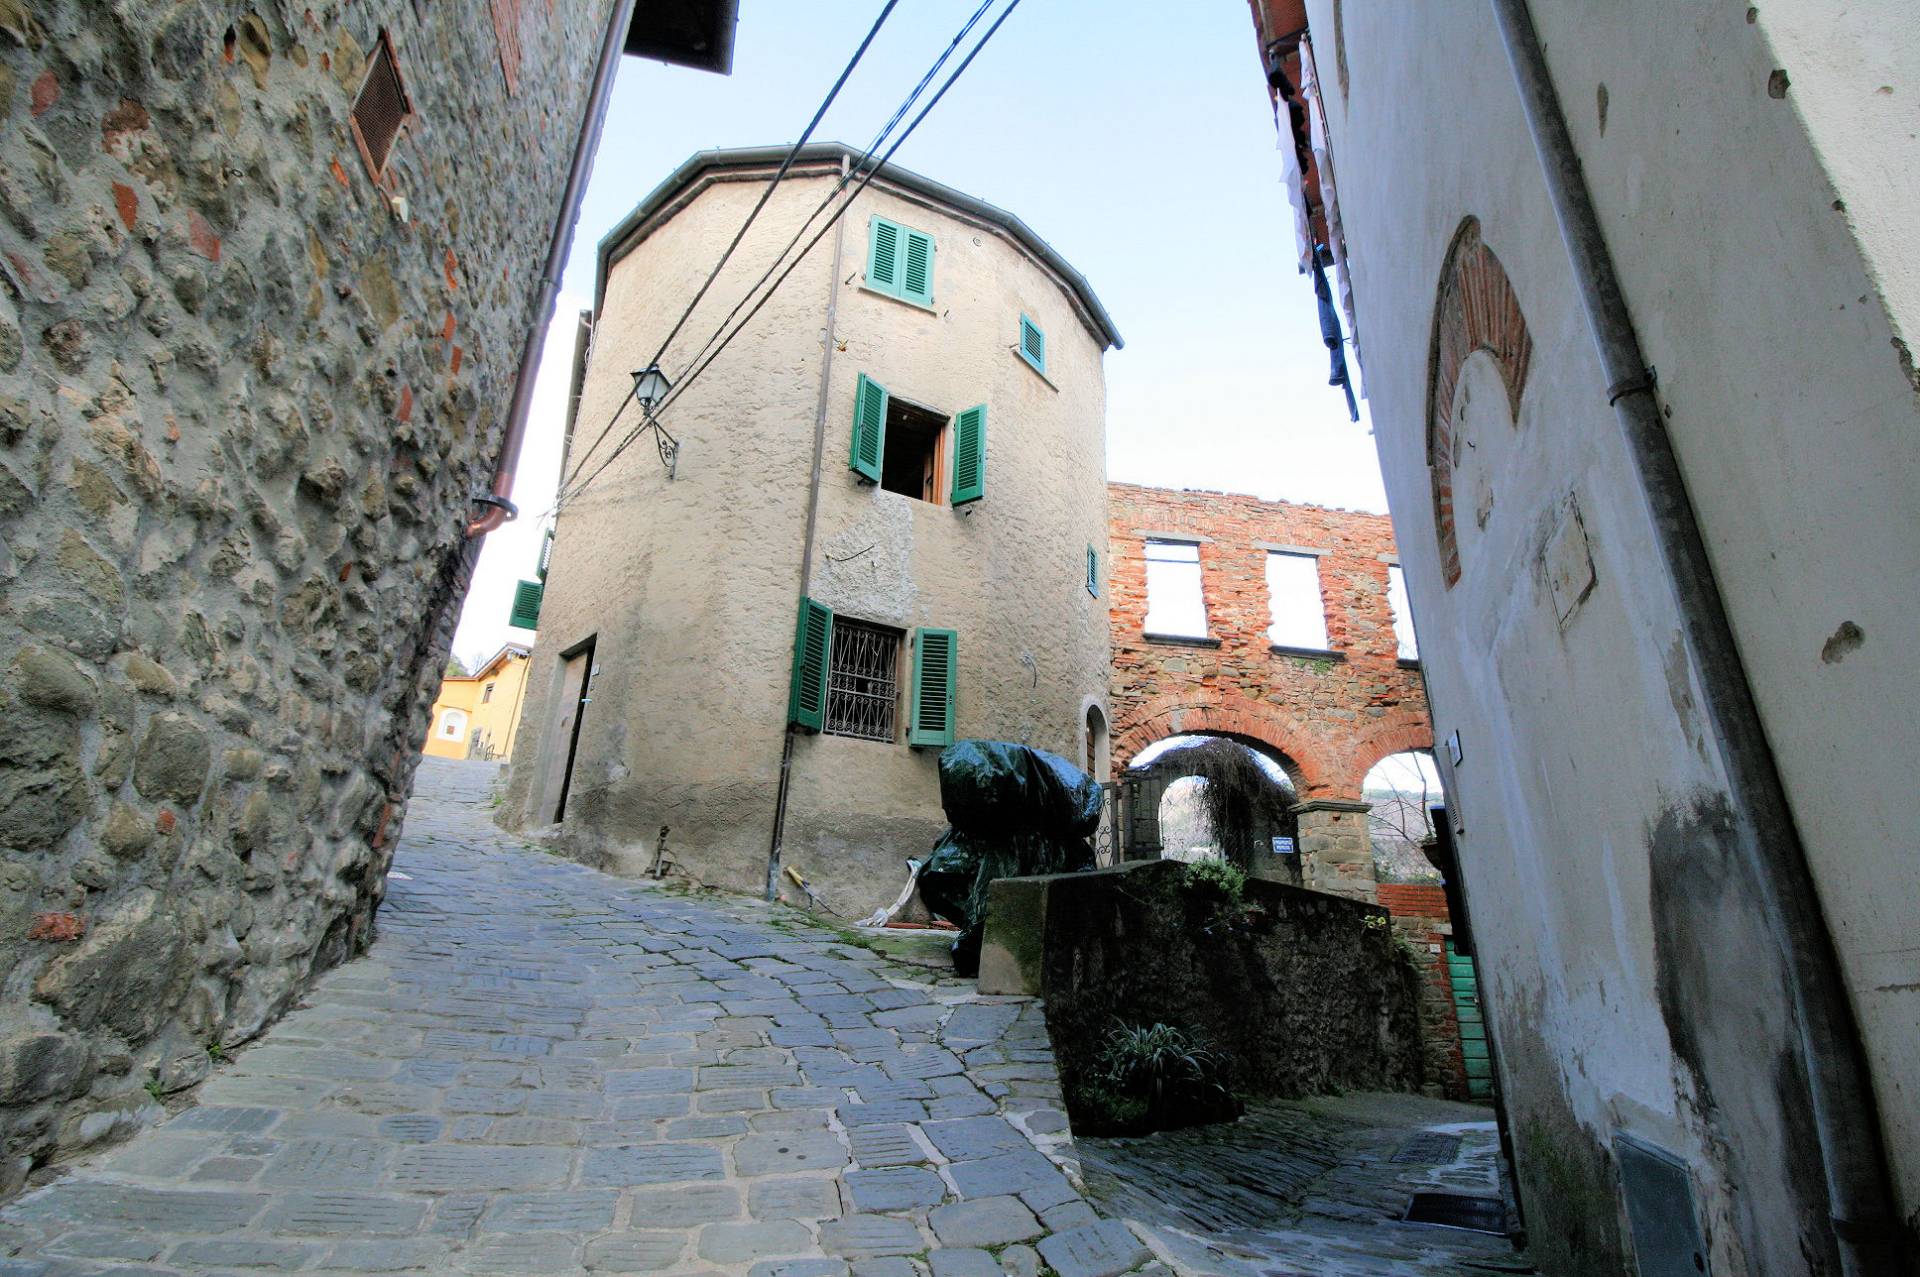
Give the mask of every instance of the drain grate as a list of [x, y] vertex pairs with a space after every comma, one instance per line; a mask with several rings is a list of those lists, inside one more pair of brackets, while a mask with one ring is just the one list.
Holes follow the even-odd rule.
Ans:
[[1415, 1134], [1399, 1147], [1390, 1160], [1396, 1163], [1412, 1163], [1432, 1165], [1442, 1165], [1453, 1162], [1458, 1156], [1462, 1141], [1461, 1136], [1440, 1132], [1426, 1131]]
[[1422, 1192], [1412, 1196], [1404, 1218], [1406, 1222], [1462, 1229], [1504, 1236], [1507, 1232], [1505, 1206], [1500, 1198], [1459, 1194]]

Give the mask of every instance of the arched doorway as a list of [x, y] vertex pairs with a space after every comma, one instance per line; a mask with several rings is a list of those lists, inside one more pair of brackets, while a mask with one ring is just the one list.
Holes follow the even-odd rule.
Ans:
[[[1215, 828], [1217, 813], [1229, 811], [1241, 837], [1251, 839], [1250, 864], [1257, 876], [1296, 883], [1302, 879], [1298, 849], [1298, 786], [1287, 761], [1244, 740], [1221, 734], [1191, 734], [1171, 737], [1142, 750], [1119, 780], [1123, 815], [1122, 858], [1133, 860], [1168, 857], [1189, 860], [1223, 854], [1221, 831]], [[1234, 786], [1232, 794], [1217, 795], [1209, 789], [1215, 783]]]

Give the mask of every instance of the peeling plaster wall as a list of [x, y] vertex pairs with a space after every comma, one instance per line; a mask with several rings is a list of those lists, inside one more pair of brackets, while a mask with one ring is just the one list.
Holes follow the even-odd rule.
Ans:
[[[1354, 9], [1343, 14], [1351, 93], [1326, 95], [1374, 420], [1440, 736], [1459, 731], [1465, 758], [1452, 772], [1462, 852], [1536, 1257], [1553, 1272], [1617, 1272], [1623, 1240], [1606, 1143], [1616, 1129], [1654, 1141], [1691, 1161], [1715, 1272], [1800, 1273], [1831, 1263], [1805, 1091], [1772, 945], [1726, 839], [1724, 774], [1681, 659], [1673, 611], [1490, 10], [1472, 0], [1438, 0], [1415, 11]], [[1913, 323], [1913, 96], [1920, 92], [1920, 50], [1902, 5], [1854, 5], [1843, 22], [1814, 4], [1679, 6], [1643, 0], [1599, 8], [1561, 2], [1532, 5], [1732, 614], [1866, 1035], [1905, 1214], [1920, 1210], [1920, 959], [1910, 924], [1920, 879], [1906, 826], [1916, 694], [1906, 659], [1920, 568], [1915, 431], [1920, 410], [1901, 342]], [[1515, 422], [1487, 353], [1469, 356], [1451, 407], [1454, 428], [1477, 442], [1452, 478], [1463, 576], [1446, 588], [1425, 446], [1431, 324], [1447, 245], [1467, 215], [1513, 281], [1535, 349]], [[1323, 67], [1333, 59], [1331, 5], [1310, 3]], [[1591, 590], [1558, 590], [1590, 558]]]
[[[475, 546], [463, 537], [471, 493], [487, 488], [571, 149], [609, 3], [569, 0], [524, 9], [519, 94], [508, 94], [494, 32], [460, 6], [380, 0], [232, 5], [0, 3], [0, 651], [0, 1137], [0, 1195], [42, 1163], [128, 1133], [160, 1113], [145, 1087], [176, 1092], [208, 1073], [209, 1050], [257, 1035], [322, 971], [366, 945]], [[417, 117], [394, 146], [388, 183], [411, 207], [402, 220], [370, 178], [347, 122], [381, 29], [389, 30]]]
[[[534, 775], [563, 743], [549, 729], [561, 651], [594, 634], [599, 674], [585, 715], [562, 841], [626, 873], [645, 868], [662, 824], [672, 852], [697, 879], [753, 891], [764, 886], [781, 755], [828, 293], [839, 293], [810, 595], [848, 617], [901, 628], [940, 627], [958, 631], [958, 736], [1015, 739], [1077, 758], [1087, 697], [1104, 706], [1108, 664], [1107, 605], [1084, 590], [1084, 549], [1106, 543], [1103, 347], [1054, 277], [1000, 232], [877, 182], [844, 217], [845, 259], [838, 279], [829, 279], [833, 237], [824, 238], [744, 334], [662, 418], [685, 444], [676, 479], [667, 481], [649, 443], [626, 454], [560, 517], [506, 818], [536, 822]], [[924, 854], [943, 828], [935, 752], [905, 746], [904, 696], [900, 740], [890, 745], [821, 734], [795, 740], [783, 858], [806, 874], [834, 909], [853, 915], [892, 901], [905, 879], [905, 858]], [[576, 429], [575, 455], [593, 438], [760, 194], [758, 182], [712, 182], [612, 267]], [[986, 498], [968, 510], [923, 503], [861, 483], [847, 465], [857, 378], [863, 372], [901, 399], [948, 415], [987, 403]], [[824, 194], [829, 178], [800, 172], [784, 182], [664, 362], [675, 374]], [[938, 248], [933, 312], [863, 289], [869, 218], [875, 213], [934, 234]], [[1048, 379], [1041, 378], [1013, 351], [1023, 310], [1048, 334]]]

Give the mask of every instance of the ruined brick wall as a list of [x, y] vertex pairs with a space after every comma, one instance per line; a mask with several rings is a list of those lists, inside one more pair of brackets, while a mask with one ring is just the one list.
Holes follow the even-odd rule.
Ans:
[[[1428, 710], [1420, 673], [1399, 663], [1388, 597], [1388, 566], [1396, 551], [1388, 517], [1227, 494], [1110, 484], [1110, 583], [1114, 662], [1112, 691], [1114, 758], [1117, 767], [1160, 738], [1185, 732], [1231, 733], [1263, 743], [1287, 758], [1304, 800], [1361, 801], [1362, 781], [1375, 762], [1398, 751], [1431, 746]], [[1197, 537], [1211, 645], [1149, 640], [1143, 634], [1147, 602], [1143, 541], [1150, 532]], [[1271, 617], [1264, 563], [1268, 545], [1322, 550], [1320, 573], [1330, 653], [1320, 658], [1274, 652], [1266, 634]]]
[[[0, 1195], [46, 1160], [131, 1130], [156, 1112], [148, 1093], [189, 1086], [209, 1069], [207, 1048], [249, 1038], [290, 1003], [312, 975], [365, 945], [472, 551], [463, 534], [471, 494], [487, 486], [609, 0], [518, 6], [516, 93], [480, 6], [371, 0], [239, 5], [0, 2], [0, 664]], [[384, 193], [375, 187], [347, 121], [382, 29], [389, 31], [417, 117], [395, 146]]]
[[1382, 883], [1376, 887], [1378, 902], [1390, 911], [1395, 932], [1423, 954], [1420, 1014], [1426, 1078], [1430, 1085], [1437, 1084], [1448, 1099], [1463, 1100], [1469, 1097], [1459, 1027], [1444, 944], [1453, 935], [1444, 888], [1435, 885]]

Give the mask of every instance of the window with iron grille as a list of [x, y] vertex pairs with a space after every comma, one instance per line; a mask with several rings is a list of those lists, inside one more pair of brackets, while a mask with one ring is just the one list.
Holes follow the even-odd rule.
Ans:
[[897, 739], [897, 721], [901, 632], [837, 616], [833, 620], [830, 671], [823, 729], [827, 733], [890, 743]]
[[411, 102], [403, 85], [389, 35], [382, 29], [370, 60], [367, 74], [351, 112], [352, 131], [370, 173], [376, 183], [383, 179], [393, 147], [401, 129], [412, 114]]

